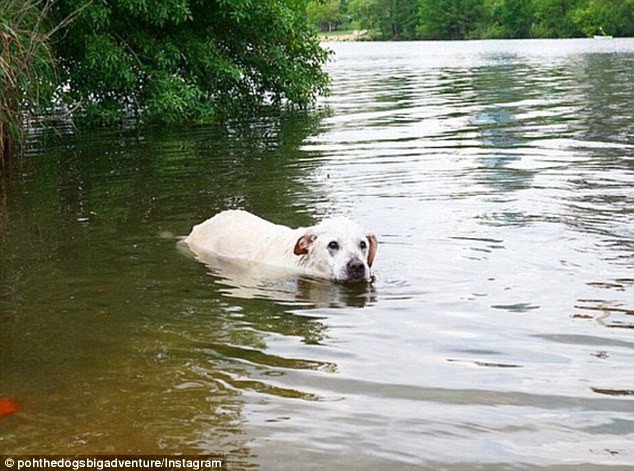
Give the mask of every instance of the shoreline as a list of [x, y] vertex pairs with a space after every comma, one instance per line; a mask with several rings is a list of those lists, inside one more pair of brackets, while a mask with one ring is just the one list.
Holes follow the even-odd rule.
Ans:
[[355, 31], [338, 34], [336, 33], [319, 33], [317, 36], [320, 42], [341, 42], [364, 41], [371, 41], [372, 39], [369, 34], [369, 30], [353, 30]]

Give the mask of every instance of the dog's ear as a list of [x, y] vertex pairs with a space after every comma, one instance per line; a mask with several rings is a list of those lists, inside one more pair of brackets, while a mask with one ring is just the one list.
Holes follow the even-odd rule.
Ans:
[[378, 239], [374, 233], [367, 233], [366, 236], [368, 240], [369, 244], [367, 259], [368, 266], [371, 267], [373, 263], [377, 251], [378, 245]]
[[315, 240], [317, 238], [316, 235], [310, 233], [306, 233], [299, 238], [296, 243], [294, 249], [293, 253], [298, 256], [307, 254], [309, 248]]

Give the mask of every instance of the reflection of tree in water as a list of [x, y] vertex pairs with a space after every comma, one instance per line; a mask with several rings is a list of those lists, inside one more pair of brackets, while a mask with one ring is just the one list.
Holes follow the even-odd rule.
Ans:
[[631, 119], [634, 114], [634, 102], [631, 98], [634, 94], [634, 84], [631, 79], [632, 71], [634, 67], [634, 58], [627, 54], [586, 54], [583, 61], [576, 64], [577, 79], [575, 84], [578, 100], [576, 114], [577, 119], [570, 124], [573, 130], [580, 135], [580, 142], [603, 142], [615, 144], [630, 145], [634, 144], [634, 126]]
[[292, 207], [296, 191], [294, 175], [302, 169], [292, 163], [301, 156], [298, 149], [302, 141], [318, 123], [318, 117], [304, 114], [283, 114], [276, 117], [264, 117], [232, 122], [224, 128], [205, 127], [167, 132], [160, 129], [147, 130], [140, 134], [135, 131], [85, 133], [80, 136], [67, 136], [61, 145], [46, 149], [50, 157], [38, 160], [38, 168], [44, 171], [37, 178], [49, 178], [48, 184], [38, 186], [40, 194], [52, 184], [58, 187], [55, 197], [59, 200], [59, 210], [72, 219], [107, 219], [111, 222], [123, 224], [129, 221], [147, 221], [188, 211], [194, 211], [197, 218], [208, 217], [218, 210], [231, 206], [244, 206], [261, 213]]
[[[45, 421], [53, 427], [32, 427], [25, 421], [3, 436], [8, 447], [24, 453], [58, 451], [72, 441], [72, 453], [117, 452], [139, 453], [187, 451], [231, 452], [232, 457], [247, 464], [252, 459], [244, 438], [243, 404], [252, 393], [314, 401], [314, 393], [278, 384], [275, 379], [293, 370], [333, 372], [337, 365], [270, 350], [269, 339], [282, 338], [305, 345], [322, 343], [327, 327], [321, 320], [288, 312], [309, 305], [364, 304], [364, 295], [341, 287], [329, 288], [305, 279], [286, 289], [297, 296], [282, 303], [268, 299], [229, 297], [219, 279], [209, 276], [206, 267], [182, 256], [175, 248], [175, 241], [156, 237], [162, 229], [181, 234], [222, 208], [240, 206], [287, 225], [305, 225], [311, 222], [298, 205], [297, 195], [305, 191], [296, 175], [302, 172], [300, 144], [319, 122], [318, 116], [284, 114], [230, 124], [227, 128], [193, 128], [171, 133], [160, 130], [84, 132], [80, 135], [67, 135], [30, 150], [30, 165], [3, 187], [1, 265], [3, 295], [11, 274], [22, 274], [11, 299], [9, 327], [0, 329], [0, 395], [20, 389], [25, 417]], [[253, 289], [276, 298], [261, 280]]]
[[634, 171], [631, 148], [634, 143], [634, 128], [631, 120], [634, 115], [634, 101], [630, 99], [634, 92], [634, 84], [630, 78], [634, 61], [630, 55], [610, 54], [588, 54], [578, 66], [579, 81], [577, 85], [579, 100], [577, 118], [571, 126], [577, 145], [574, 152], [580, 156], [567, 183], [572, 186], [565, 199], [566, 211], [563, 217], [564, 222], [578, 232], [596, 234], [604, 244], [599, 250], [609, 249], [604, 258], [620, 265], [632, 266], [634, 249], [632, 226], [634, 211], [634, 195], [625, 175]]

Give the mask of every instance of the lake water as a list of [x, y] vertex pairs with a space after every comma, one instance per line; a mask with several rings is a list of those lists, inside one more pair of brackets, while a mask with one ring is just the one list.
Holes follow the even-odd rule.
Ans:
[[[308, 113], [283, 113], [231, 124], [222, 129], [201, 127], [170, 130], [72, 132], [64, 129], [59, 137], [34, 136], [28, 159], [0, 181], [0, 396], [16, 401], [22, 411], [0, 417], [0, 454], [142, 454], [205, 453], [227, 456], [230, 469], [626, 470], [634, 465], [634, 40], [609, 40], [376, 43], [324, 44], [337, 53], [329, 65], [333, 93]], [[244, 208], [273, 221], [291, 226], [306, 225], [330, 215], [346, 215], [376, 233], [380, 241], [373, 286], [347, 286], [307, 279], [247, 279], [218, 276], [186, 254], [167, 233], [185, 236], [193, 225], [226, 208]]]

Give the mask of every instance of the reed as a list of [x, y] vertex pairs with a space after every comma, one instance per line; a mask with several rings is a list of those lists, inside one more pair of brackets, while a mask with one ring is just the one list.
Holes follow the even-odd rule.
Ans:
[[0, 173], [12, 157], [21, 152], [28, 127], [31, 119], [50, 105], [56, 86], [55, 61], [49, 46], [50, 35], [58, 28], [47, 28], [46, 19], [52, 7], [54, 0], [0, 0]]

